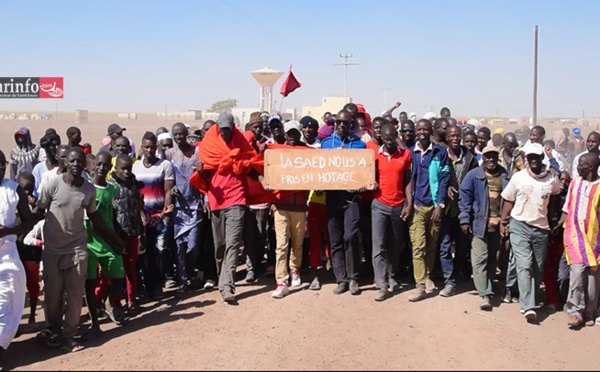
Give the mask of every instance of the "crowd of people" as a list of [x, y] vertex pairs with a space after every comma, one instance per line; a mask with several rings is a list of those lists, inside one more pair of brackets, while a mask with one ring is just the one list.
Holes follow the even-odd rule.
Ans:
[[[181, 122], [144, 133], [136, 153], [134, 141], [124, 136], [124, 128], [113, 122], [98, 152], [94, 153], [90, 144], [82, 144], [81, 130], [70, 126], [64, 139], [52, 128], [35, 145], [26, 127], [15, 132], [16, 145], [7, 158], [0, 150], [0, 350], [6, 350], [17, 331], [28, 291], [30, 310], [29, 323], [35, 323], [42, 276], [45, 329], [36, 336], [44, 345], [75, 351], [84, 348], [80, 340], [101, 334], [99, 318], [105, 315], [118, 325], [141, 312], [140, 301], [160, 301], [166, 288], [176, 287], [176, 296], [183, 297], [191, 291], [217, 289], [226, 303], [236, 302], [236, 270], [242, 262], [246, 267], [246, 283], [274, 276], [272, 298], [280, 299], [290, 295], [290, 289], [309, 282], [308, 290], [320, 290], [326, 271], [332, 271], [336, 283], [333, 294], [361, 295], [360, 279], [372, 280], [377, 288], [374, 301], [386, 301], [408, 276], [416, 285], [408, 300], [416, 303], [438, 294], [443, 297], [455, 296], [459, 284], [475, 286], [481, 310], [491, 311], [494, 293], [505, 303], [518, 303], [526, 321], [535, 322], [538, 311], [566, 311], [568, 327], [593, 326], [598, 318], [600, 233], [600, 134], [592, 131], [584, 142], [579, 128], [559, 130], [548, 141], [543, 126], [524, 127], [514, 132], [492, 131], [476, 120], [456, 121], [447, 107], [418, 119], [416, 113], [393, 115], [400, 103], [373, 119], [360, 104], [348, 103], [337, 113], [325, 113], [321, 121], [306, 115], [298, 122], [264, 112], [253, 112], [241, 131], [230, 112], [221, 112], [216, 121], [207, 120], [200, 129]], [[376, 182], [375, 189], [278, 191], [264, 188], [264, 151], [299, 147], [318, 149], [368, 149], [374, 151]], [[92, 320], [83, 338], [77, 336], [84, 300]]]

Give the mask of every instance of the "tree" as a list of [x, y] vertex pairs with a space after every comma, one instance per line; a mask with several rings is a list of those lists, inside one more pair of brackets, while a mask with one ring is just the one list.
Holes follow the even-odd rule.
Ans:
[[228, 99], [216, 102], [210, 107], [208, 111], [213, 112], [217, 112], [229, 110], [236, 107], [237, 105], [237, 99]]

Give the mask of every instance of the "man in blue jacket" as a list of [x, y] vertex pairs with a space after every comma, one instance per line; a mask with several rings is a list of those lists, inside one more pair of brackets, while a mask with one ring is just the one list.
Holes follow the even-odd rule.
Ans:
[[[340, 294], [350, 290], [352, 295], [360, 294], [358, 279], [360, 261], [358, 240], [359, 218], [359, 193], [355, 191], [339, 190], [327, 191], [326, 205], [331, 249], [331, 259], [334, 273], [338, 286], [333, 290], [334, 294]], [[350, 131], [353, 119], [351, 113], [345, 109], [338, 113], [335, 123], [335, 131], [331, 136], [323, 140], [321, 144], [321, 149], [366, 149], [366, 144]]]
[[509, 175], [506, 169], [499, 165], [499, 152], [494, 146], [488, 146], [482, 150], [482, 165], [467, 174], [461, 185], [459, 202], [461, 231], [468, 236], [472, 236], [471, 260], [472, 264], [474, 285], [481, 299], [480, 310], [492, 310], [490, 298], [493, 294], [491, 278], [495, 271], [497, 253], [501, 247], [502, 238], [500, 234], [501, 208], [502, 197], [501, 193], [509, 182]]
[[416, 284], [416, 292], [408, 300], [414, 302], [424, 299], [427, 295], [435, 290], [435, 285], [430, 278], [435, 262], [437, 245], [440, 231], [441, 219], [446, 202], [447, 190], [450, 178], [450, 162], [447, 151], [444, 147], [431, 142], [432, 124], [428, 119], [422, 119], [417, 122], [416, 131], [417, 143], [414, 149], [412, 160], [412, 175], [414, 195], [414, 213], [409, 231], [413, 249], [413, 260], [414, 276]]

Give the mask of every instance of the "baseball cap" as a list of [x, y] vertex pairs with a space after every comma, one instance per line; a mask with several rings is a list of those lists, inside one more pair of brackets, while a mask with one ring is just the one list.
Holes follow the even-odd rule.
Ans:
[[285, 133], [287, 133], [291, 130], [295, 130], [294, 129], [301, 133], [300, 123], [297, 121], [289, 121], [284, 124], [284, 129]]
[[318, 127], [319, 125], [317, 121], [317, 120], [310, 116], [303, 116], [305, 117], [301, 118], [300, 123], [302, 126], [303, 127], [307, 127], [314, 126]]
[[278, 116], [275, 115], [275, 116], [270, 117], [268, 121], [268, 125], [271, 126], [273, 122], [279, 122], [280, 124], [282, 123], [282, 119]]
[[218, 128], [223, 128], [227, 127], [231, 129], [235, 126], [233, 115], [231, 113], [222, 111], [219, 115], [217, 119], [217, 122]]
[[486, 146], [481, 153], [484, 154], [491, 152], [499, 153], [499, 150], [494, 146]]
[[544, 149], [542, 145], [538, 143], [528, 143], [522, 150], [525, 155], [535, 154], [536, 155], [543, 155], [544, 153]]
[[123, 131], [127, 129], [125, 128], [120, 127], [117, 123], [113, 123], [108, 126], [107, 133], [109, 135], [113, 133], [116, 133], [121, 134], [122, 132]]

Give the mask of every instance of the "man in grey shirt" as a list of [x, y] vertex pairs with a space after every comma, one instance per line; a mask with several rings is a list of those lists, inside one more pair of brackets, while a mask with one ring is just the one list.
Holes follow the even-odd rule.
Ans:
[[[67, 172], [48, 181], [42, 188], [34, 213], [39, 213], [47, 209], [43, 232], [44, 240], [44, 250], [42, 256], [44, 269], [43, 276], [48, 328], [40, 334], [48, 347], [57, 347], [61, 345], [70, 352], [81, 350], [83, 346], [73, 338], [76, 334], [81, 313], [87, 270], [87, 237], [84, 225], [84, 210], [97, 233], [120, 255], [123, 250], [123, 243], [116, 233], [106, 225], [96, 209], [96, 192], [94, 186], [81, 175], [86, 165], [85, 155], [80, 148], [74, 147], [69, 150], [67, 157]], [[63, 297], [66, 291], [66, 302]]]

